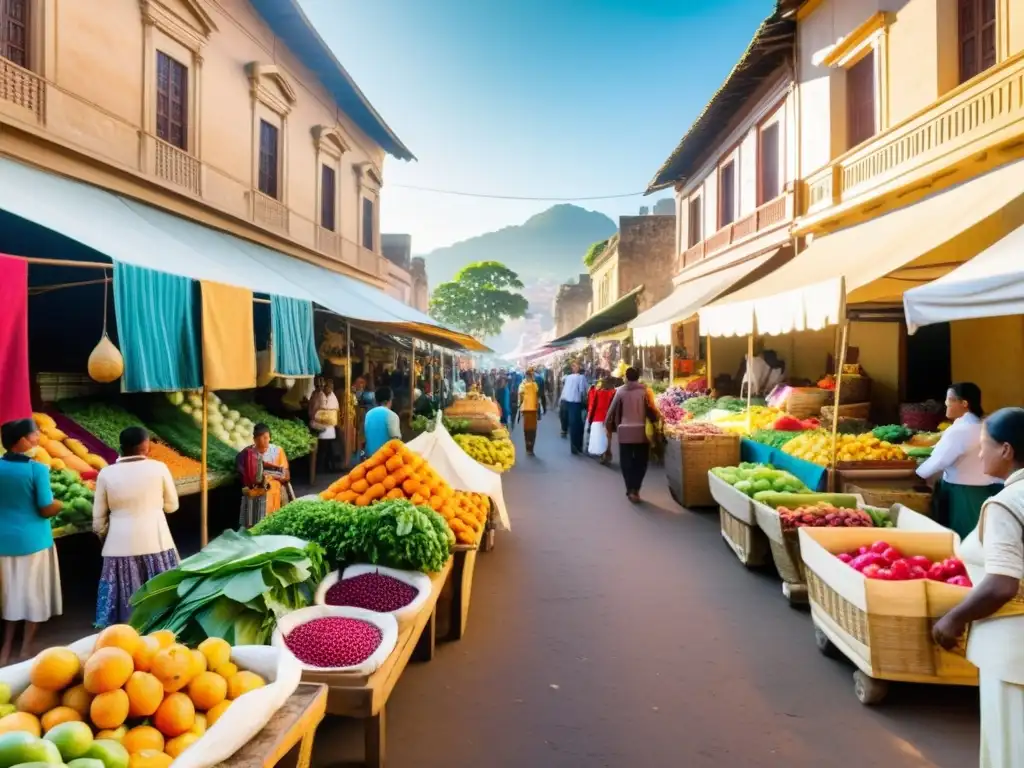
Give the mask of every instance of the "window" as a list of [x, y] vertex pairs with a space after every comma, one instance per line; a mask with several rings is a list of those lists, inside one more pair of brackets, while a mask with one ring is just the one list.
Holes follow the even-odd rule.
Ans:
[[776, 121], [761, 130], [759, 144], [759, 204], [764, 204], [778, 197], [781, 192], [780, 177], [780, 123]]
[[264, 120], [260, 120], [258, 185], [259, 191], [268, 196], [277, 199], [279, 192], [279, 131], [277, 127]]
[[336, 195], [335, 172], [333, 168], [327, 165], [322, 165], [321, 184], [321, 219], [320, 223], [323, 228], [332, 231], [336, 230]]
[[0, 0], [0, 56], [22, 67], [29, 67], [28, 36], [29, 32], [28, 19], [29, 7], [29, 0]]
[[876, 104], [875, 52], [871, 51], [854, 65], [847, 70], [847, 123], [848, 145], [851, 149], [872, 137], [877, 133]]
[[731, 161], [721, 167], [719, 182], [719, 229], [732, 223], [735, 219], [735, 162]]
[[188, 146], [188, 71], [187, 67], [159, 50], [157, 54], [156, 133], [158, 138], [187, 152]]
[[699, 243], [702, 238], [702, 202], [701, 197], [695, 197], [689, 201], [688, 208], [688, 221], [687, 248], [691, 248]]
[[364, 248], [372, 251], [374, 248], [374, 204], [373, 200], [364, 197], [362, 205], [362, 244]]
[[958, 34], [960, 82], [964, 83], [992, 66], [996, 63], [996, 0], [958, 0]]

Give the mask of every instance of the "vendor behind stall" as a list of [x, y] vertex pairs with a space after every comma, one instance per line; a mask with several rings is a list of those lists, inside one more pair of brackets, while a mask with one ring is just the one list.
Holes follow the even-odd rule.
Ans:
[[785, 380], [785, 362], [779, 358], [775, 350], [764, 350], [751, 360], [746, 356], [742, 362], [736, 379], [741, 382], [740, 389], [741, 396], [745, 396], [749, 384], [752, 396], [766, 396], [771, 393], [773, 389]]
[[984, 473], [979, 454], [982, 426], [981, 390], [976, 384], [966, 382], [951, 385], [946, 396], [946, 415], [953, 423], [944, 433], [934, 448], [931, 457], [919, 466], [916, 473], [924, 480], [937, 480], [932, 502], [932, 516], [938, 522], [951, 528], [964, 539], [977, 525], [982, 505], [988, 498], [1000, 491], [1003, 485], [1001, 481]]
[[401, 439], [400, 419], [397, 413], [391, 409], [393, 396], [390, 387], [379, 387], [375, 395], [377, 405], [366, 414], [364, 431], [366, 442], [365, 452], [370, 457], [392, 439]]

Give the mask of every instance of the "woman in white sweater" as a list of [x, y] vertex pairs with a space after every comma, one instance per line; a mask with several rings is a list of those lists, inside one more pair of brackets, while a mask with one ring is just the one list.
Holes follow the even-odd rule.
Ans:
[[93, 531], [103, 539], [103, 563], [97, 598], [96, 627], [103, 627], [128, 621], [131, 614], [130, 597], [149, 579], [178, 565], [179, 557], [166, 520], [166, 515], [178, 510], [178, 497], [170, 471], [164, 463], [147, 458], [151, 439], [143, 427], [129, 427], [120, 434], [121, 458], [100, 472], [97, 479], [93, 512]]

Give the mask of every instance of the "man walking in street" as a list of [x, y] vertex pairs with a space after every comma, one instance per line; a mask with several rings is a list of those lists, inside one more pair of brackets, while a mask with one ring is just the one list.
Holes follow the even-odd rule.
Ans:
[[646, 422], [657, 420], [657, 411], [648, 389], [639, 381], [640, 375], [637, 369], [631, 367], [626, 370], [626, 383], [617, 389], [607, 413], [604, 426], [607, 434], [608, 446], [604, 455], [605, 463], [611, 459], [612, 434], [617, 432], [619, 444], [619, 461], [628, 500], [634, 503], [640, 503], [640, 490], [648, 468], [650, 445], [647, 437]]
[[578, 362], [573, 362], [571, 366], [571, 373], [564, 379], [561, 397], [561, 403], [565, 404], [568, 420], [568, 428], [571, 451], [574, 456], [583, 452], [584, 412], [588, 390], [588, 383], [586, 378], [580, 371], [580, 366]]
[[544, 393], [535, 380], [533, 368], [527, 368], [525, 378], [518, 388], [518, 408], [523, 423], [524, 439], [527, 455], [533, 456], [541, 403], [544, 397]]

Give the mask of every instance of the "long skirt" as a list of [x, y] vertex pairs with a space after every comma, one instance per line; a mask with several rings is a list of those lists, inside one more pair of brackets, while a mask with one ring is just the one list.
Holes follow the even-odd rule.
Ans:
[[5, 621], [29, 621], [35, 623], [43, 622], [62, 614], [62, 599], [59, 563], [55, 545], [46, 549], [24, 556], [0, 556], [0, 613]]
[[980, 768], [1008, 768], [1012, 766], [1024, 766], [1024, 686], [1006, 682], [982, 670], [979, 677], [980, 689], [980, 717], [981, 731]]
[[131, 616], [132, 608], [129, 600], [146, 582], [163, 572], [177, 567], [179, 560], [177, 551], [173, 548], [156, 553], [134, 556], [104, 557], [98, 590], [95, 626], [101, 628], [115, 624], [128, 622]]
[[604, 427], [604, 421], [593, 422], [590, 427], [590, 432], [587, 451], [590, 455], [599, 456], [604, 454], [608, 447], [608, 441], [606, 431]]
[[259, 491], [253, 492], [243, 489], [240, 508], [239, 527], [246, 529], [251, 528], [262, 520], [266, 516], [268, 507], [268, 497], [266, 491]]
[[933, 497], [933, 519], [941, 524], [953, 529], [963, 540], [977, 527], [982, 505], [989, 498], [1002, 490], [1002, 485], [971, 486], [948, 483], [942, 480], [935, 490]]

